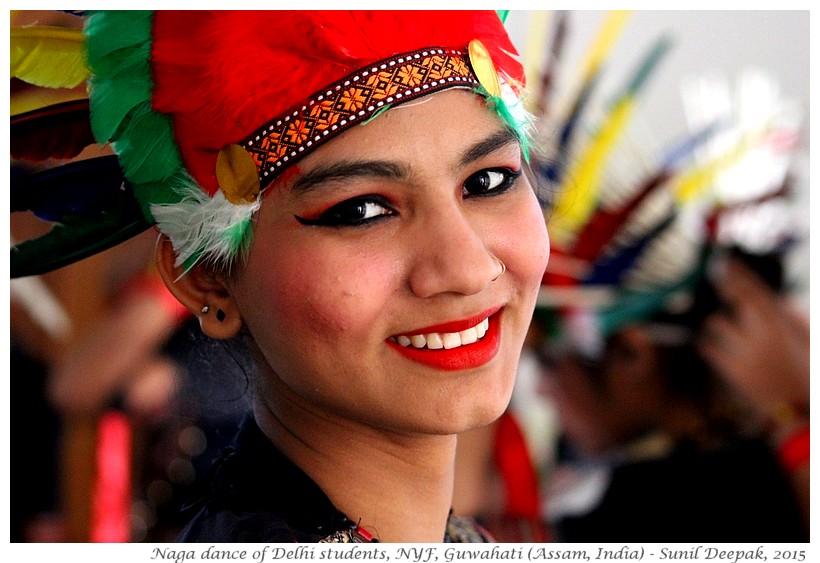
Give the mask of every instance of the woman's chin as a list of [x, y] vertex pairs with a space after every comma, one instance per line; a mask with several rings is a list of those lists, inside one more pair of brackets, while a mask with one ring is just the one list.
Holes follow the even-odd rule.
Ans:
[[509, 403], [509, 396], [504, 400], [499, 400], [490, 404], [486, 404], [477, 406], [469, 412], [465, 412], [452, 424], [450, 434], [458, 434], [481, 428], [491, 424], [498, 420], [505, 411]]

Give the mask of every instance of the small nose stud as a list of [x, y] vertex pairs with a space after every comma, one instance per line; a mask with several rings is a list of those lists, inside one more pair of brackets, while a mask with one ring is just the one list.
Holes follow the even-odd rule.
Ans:
[[505, 263], [498, 258], [494, 257], [496, 261], [500, 264], [501, 267], [501, 271], [499, 273], [492, 281], [496, 281], [499, 278], [505, 273], [507, 268], [506, 267]]

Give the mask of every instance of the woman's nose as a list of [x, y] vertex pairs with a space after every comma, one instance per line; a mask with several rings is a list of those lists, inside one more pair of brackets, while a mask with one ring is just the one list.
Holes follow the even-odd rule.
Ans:
[[507, 268], [490, 250], [488, 236], [489, 228], [460, 208], [454, 212], [446, 213], [441, 210], [432, 213], [417, 225], [414, 235], [415, 252], [409, 280], [410, 289], [417, 297], [429, 297], [444, 293], [471, 295], [481, 292]]

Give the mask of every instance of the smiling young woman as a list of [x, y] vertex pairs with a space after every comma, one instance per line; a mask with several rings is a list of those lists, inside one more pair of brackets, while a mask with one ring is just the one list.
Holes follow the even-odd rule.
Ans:
[[[332, 419], [338, 411], [362, 423], [393, 432], [451, 434], [493, 421], [507, 406], [519, 354], [548, 255], [543, 216], [532, 189], [523, 175], [519, 144], [474, 94], [458, 91], [434, 94], [418, 105], [398, 107], [362, 127], [351, 130], [303, 160], [293, 182], [316, 171], [347, 165], [347, 172], [328, 177], [305, 192], [277, 184], [260, 211], [247, 263], [228, 284], [234, 307], [253, 335], [279, 388], [271, 402], [285, 395], [320, 405]], [[484, 335], [448, 341], [486, 323], [490, 325]], [[303, 225], [298, 218], [318, 211], [318, 224]], [[420, 347], [415, 335], [427, 335], [426, 344]]]
[[[300, 162], [295, 172], [269, 189], [254, 226], [254, 242], [243, 265], [224, 280], [199, 267], [179, 279], [170, 245], [160, 246], [160, 262], [175, 294], [193, 309], [207, 301], [225, 312], [226, 320], [203, 316], [203, 330], [216, 338], [232, 337], [244, 325], [261, 360], [254, 412], [262, 433], [316, 482], [340, 511], [384, 541], [441, 541], [452, 496], [452, 466], [457, 433], [488, 424], [500, 416], [509, 402], [518, 360], [548, 256], [548, 242], [540, 206], [522, 170], [520, 143], [472, 92], [450, 91], [435, 94], [414, 105], [396, 107], [365, 125], [344, 133]], [[379, 499], [390, 498], [389, 508]]]
[[[216, 339], [242, 338], [256, 362], [253, 411], [240, 430], [233, 451], [217, 464], [209, 498], [180, 538], [186, 541], [488, 541], [485, 531], [451, 514], [456, 435], [495, 421], [508, 405], [521, 351], [550, 251], [542, 210], [525, 174], [526, 118], [520, 111], [521, 66], [495, 12], [456, 12], [281, 12], [256, 14], [156, 13], [151, 18], [152, 111], [170, 118], [184, 173], [167, 175], [175, 197], [158, 196], [153, 181], [141, 173], [130, 127], [139, 127], [139, 115], [117, 129], [127, 173], [162, 235], [157, 248], [157, 265], [171, 292], [200, 319], [203, 332]], [[98, 61], [98, 83], [116, 89], [120, 75]], [[92, 39], [103, 29], [119, 16], [102, 14], [92, 26]], [[269, 76], [288, 84], [269, 85]], [[278, 61], [252, 59], [258, 53]], [[298, 79], [286, 73], [298, 67]]]

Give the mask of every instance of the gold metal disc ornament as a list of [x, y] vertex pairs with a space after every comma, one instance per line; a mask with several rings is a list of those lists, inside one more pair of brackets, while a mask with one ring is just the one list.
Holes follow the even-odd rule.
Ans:
[[252, 203], [256, 198], [260, 190], [260, 183], [256, 166], [250, 154], [243, 148], [235, 143], [222, 148], [218, 155], [216, 166], [216, 174], [219, 185], [227, 200], [236, 205]]
[[481, 41], [475, 39], [469, 42], [468, 49], [470, 63], [480, 83], [489, 94], [494, 97], [501, 97], [501, 84], [498, 75], [488, 51]]

